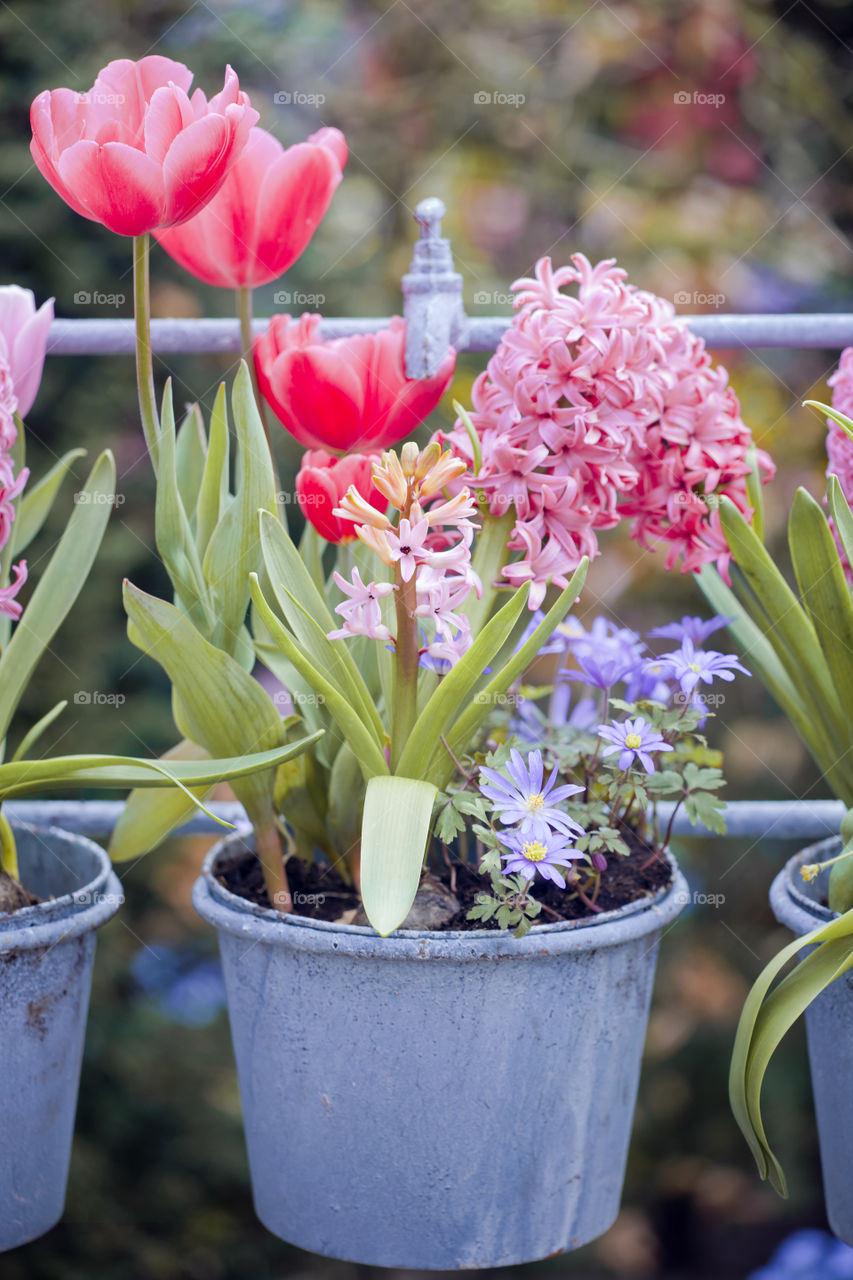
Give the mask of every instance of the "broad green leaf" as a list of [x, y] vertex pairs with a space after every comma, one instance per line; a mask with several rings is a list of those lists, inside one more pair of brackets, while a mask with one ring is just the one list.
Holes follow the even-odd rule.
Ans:
[[[773, 634], [774, 647], [791, 680], [796, 686], [809, 715], [814, 720], [813, 737], [821, 736], [825, 755], [849, 738], [849, 730], [838, 705], [837, 694], [813, 624], [760, 540], [731, 501], [724, 497], [721, 506], [722, 526], [736, 563], [767, 617], [768, 635]], [[841, 759], [836, 774], [847, 779], [847, 791], [853, 793], [853, 763]]]
[[765, 534], [765, 517], [763, 491], [760, 470], [757, 460], [757, 449], [754, 443], [749, 446], [747, 453], [747, 460], [750, 466], [750, 470], [746, 478], [747, 499], [753, 510], [751, 525], [759, 539], [763, 542]]
[[205, 465], [196, 508], [196, 540], [199, 556], [204, 556], [211, 536], [223, 515], [229, 500], [229, 460], [230, 454], [225, 383], [221, 383], [219, 387], [211, 415]]
[[258, 510], [276, 511], [276, 489], [270, 452], [258, 412], [247, 366], [242, 362], [232, 390], [232, 410], [237, 441], [236, 493], [212, 534], [204, 556], [204, 576], [215, 594], [217, 623], [211, 639], [222, 648], [233, 654], [245, 618], [249, 602], [248, 576], [252, 572], [260, 572], [263, 564], [258, 525]]
[[467, 601], [465, 612], [471, 627], [472, 634], [476, 636], [490, 616], [498, 595], [494, 583], [500, 576], [501, 570], [511, 557], [507, 547], [516, 519], [515, 507], [511, 506], [508, 512], [499, 517], [493, 516], [487, 510], [483, 513], [480, 531], [472, 560], [472, 569], [480, 577], [483, 589], [481, 597]]
[[397, 772], [408, 778], [424, 776], [434, 753], [440, 745], [440, 739], [446, 732], [482, 676], [510, 635], [528, 600], [530, 584], [526, 582], [484, 626], [467, 651], [443, 679], [418, 718], [398, 763]]
[[[114, 861], [119, 862], [140, 856], [155, 848], [189, 817], [196, 806], [195, 799], [204, 800], [208, 798], [210, 787], [193, 789], [193, 799], [177, 789], [163, 789], [152, 795], [148, 789], [138, 789], [131, 792], [113, 830], [108, 851]], [[196, 744], [185, 739], [162, 755], [161, 761], [168, 762], [176, 760], [210, 760], [209, 753]]]
[[792, 561], [803, 603], [816, 630], [847, 725], [853, 725], [853, 604], [836, 545], [822, 509], [805, 489], [799, 487], [794, 498], [789, 523], [789, 539]]
[[16, 559], [30, 544], [40, 531], [52, 507], [61, 486], [73, 463], [86, 455], [86, 449], [74, 449], [64, 454], [54, 466], [38, 481], [28, 485], [20, 499], [12, 529], [12, 560]]
[[827, 497], [829, 507], [842, 548], [849, 564], [853, 566], [853, 516], [837, 476], [831, 473], [827, 478]]
[[377, 741], [381, 743], [385, 732], [373, 699], [344, 642], [338, 645], [327, 639], [327, 633], [337, 627], [323, 595], [316, 586], [297, 549], [275, 516], [267, 511], [260, 514], [260, 533], [265, 568], [277, 603], [287, 623], [301, 647], [317, 657], [329, 674], [333, 674], [341, 693], [359, 714]]
[[316, 694], [324, 698], [327, 711], [336, 722], [360, 763], [366, 780], [375, 775], [388, 773], [388, 764], [371, 731], [358, 713], [336, 687], [316, 669], [311, 658], [294, 639], [275, 615], [263, 595], [257, 576], [253, 574], [251, 578], [252, 598], [264, 624], [288, 661], [295, 667]]
[[812, 407], [833, 420], [853, 440], [853, 421], [838, 410], [821, 402], [812, 400], [803, 401], [804, 407]]
[[[747, 997], [738, 1026], [731, 1063], [729, 1088], [732, 1111], [753, 1153], [761, 1176], [770, 1180], [780, 1195], [787, 1195], [784, 1174], [768, 1143], [761, 1116], [760, 1097], [764, 1074], [773, 1052], [787, 1031], [822, 990], [853, 965], [853, 912], [849, 912], [786, 945], [763, 970]], [[768, 998], [770, 987], [786, 965], [802, 951], [812, 946], [817, 946], [778, 987]]]
[[[182, 612], [126, 583], [124, 597], [129, 621], [128, 636], [135, 645], [152, 656], [165, 669], [174, 689], [173, 705], [176, 722], [183, 736], [205, 748], [214, 757], [262, 751], [280, 746], [284, 735], [283, 724], [275, 705], [258, 683], [227, 653], [206, 641]], [[234, 790], [252, 820], [267, 821], [272, 811], [273, 771], [266, 771], [235, 781]]]
[[63, 534], [0, 658], [0, 742], [5, 738], [14, 712], [36, 666], [82, 589], [101, 542], [112, 507], [115, 487], [115, 462], [110, 451], [104, 451], [96, 462], [72, 512]]
[[[312, 735], [295, 742], [270, 750], [199, 762], [175, 760], [166, 767], [160, 761], [107, 755], [84, 755], [12, 762], [0, 766], [0, 800], [65, 787], [130, 789], [136, 787], [176, 786], [186, 788], [212, 787], [220, 782], [229, 782], [236, 792], [236, 783], [259, 771], [274, 772], [278, 765], [311, 746], [319, 735]], [[197, 807], [215, 817], [202, 803], [195, 801]]]
[[361, 889], [364, 908], [370, 922], [380, 935], [387, 936], [402, 924], [408, 915], [417, 892], [432, 822], [433, 809], [438, 792], [432, 783], [395, 776], [373, 777], [368, 781], [365, 795], [361, 847]]
[[178, 488], [182, 504], [192, 527], [195, 531], [195, 515], [206, 462], [207, 444], [202, 413], [199, 404], [192, 404], [188, 408], [177, 434], [176, 449], [176, 469]]
[[158, 551], [172, 583], [178, 604], [184, 608], [195, 625], [206, 636], [210, 636], [215, 622], [189, 519], [180, 493], [177, 474], [176, 437], [171, 385], [169, 379], [163, 393], [155, 506], [155, 538]]
[[455, 772], [454, 756], [458, 758], [470, 749], [478, 732], [493, 708], [496, 698], [505, 694], [531, 663], [575, 602], [584, 584], [589, 564], [588, 558], [584, 557], [566, 587], [528, 639], [474, 697], [470, 704], [445, 736], [452, 756], [441, 743], [430, 765], [429, 779], [440, 788], [445, 787]]

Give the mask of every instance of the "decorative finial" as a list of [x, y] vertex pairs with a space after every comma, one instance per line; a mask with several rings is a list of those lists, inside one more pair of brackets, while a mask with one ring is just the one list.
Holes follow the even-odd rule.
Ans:
[[436, 197], [430, 197], [419, 202], [414, 211], [414, 216], [421, 229], [421, 239], [439, 239], [441, 235], [441, 221], [446, 214], [446, 208], [442, 200]]

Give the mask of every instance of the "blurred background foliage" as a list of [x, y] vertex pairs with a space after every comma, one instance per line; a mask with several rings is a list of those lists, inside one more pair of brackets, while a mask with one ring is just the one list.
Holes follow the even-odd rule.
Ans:
[[[850, 310], [853, 126], [850, 110], [853, 10], [842, 1], [809, 4], [736, 0], [297, 0], [14, 0], [0, 7], [0, 206], [4, 278], [56, 297], [57, 315], [83, 318], [131, 315], [130, 245], [72, 214], [39, 177], [28, 156], [28, 103], [45, 87], [87, 88], [108, 59], [158, 52], [187, 62], [208, 95], [221, 87], [223, 64], [233, 63], [265, 126], [289, 144], [328, 124], [345, 130], [351, 158], [329, 214], [300, 263], [256, 297], [256, 315], [284, 309], [275, 294], [320, 294], [326, 315], [392, 314], [400, 309], [399, 279], [410, 260], [415, 202], [440, 195], [470, 314], [509, 313], [508, 284], [546, 253], [562, 264], [572, 252], [619, 259], [633, 282], [674, 300], [681, 312]], [[202, 845], [182, 840], [124, 871], [128, 905], [101, 937], [67, 1217], [46, 1239], [3, 1258], [3, 1280], [345, 1278], [365, 1270], [300, 1254], [267, 1235], [252, 1216], [232, 1061], [212, 940], [188, 906]], [[720, 906], [697, 903], [665, 938], [623, 1213], [607, 1237], [579, 1253], [537, 1265], [529, 1273], [597, 1277], [743, 1277], [795, 1226], [824, 1224], [804, 1047], [798, 1034], [783, 1051], [768, 1083], [768, 1117], [791, 1175], [792, 1200], [780, 1203], [760, 1184], [726, 1107], [725, 1084], [733, 1028], [748, 983], [782, 940], [765, 904], [768, 881], [791, 849], [774, 842], [688, 841], [680, 850], [697, 893], [724, 896]], [[174, 740], [166, 684], [125, 640], [120, 578], [166, 591], [153, 551], [153, 487], [137, 417], [131, 358], [53, 358], [28, 425], [30, 457], [37, 474], [64, 448], [111, 446], [118, 456], [120, 498], [96, 572], [22, 709], [21, 730], [62, 696], [73, 701], [55, 734], [65, 749], [162, 750]], [[800, 401], [825, 395], [837, 352], [716, 352], [729, 369], [748, 423], [780, 468], [768, 493], [770, 540], [781, 555], [790, 497], [798, 483], [822, 494], [823, 425]], [[827, 794], [794, 735], [756, 683], [741, 679], [711, 732], [727, 754], [730, 797]], [[616, 533], [596, 565], [584, 603], [641, 629], [703, 606], [694, 584]], [[156, 316], [229, 315], [233, 299], [192, 280], [155, 247], [152, 264]], [[177, 400], [211, 400], [219, 380], [234, 373], [228, 358], [173, 358]], [[461, 356], [454, 392], [463, 402], [485, 356]], [[55, 538], [72, 499], [70, 492], [31, 560], [31, 574]], [[291, 476], [299, 454], [281, 438], [282, 472]]]

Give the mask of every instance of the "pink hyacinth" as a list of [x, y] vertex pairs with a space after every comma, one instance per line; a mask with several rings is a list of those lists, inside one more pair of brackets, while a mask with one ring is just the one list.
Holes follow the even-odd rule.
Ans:
[[[826, 450], [828, 459], [826, 475], [836, 474], [843, 493], [848, 503], [853, 505], [853, 441], [841, 427], [829, 418], [827, 424]], [[838, 369], [827, 381], [832, 388], [832, 407], [849, 417], [853, 417], [853, 348], [847, 348], [842, 352]], [[834, 523], [830, 517], [829, 523], [835, 539], [842, 565], [849, 583], [853, 586], [853, 572], [838, 538]]]
[[[16, 477], [10, 451], [17, 440], [17, 429], [13, 418], [18, 406], [10, 365], [4, 354], [6, 348], [4, 344], [0, 348], [0, 552], [10, 539], [15, 514], [14, 500], [20, 495], [30, 474], [25, 467]], [[0, 614], [15, 619], [20, 617], [22, 607], [15, 598], [28, 577], [26, 562], [22, 561], [14, 567], [15, 581], [7, 586], [0, 586]]]
[[[724, 575], [730, 557], [716, 508], [723, 493], [748, 513], [746, 481], [751, 440], [724, 368], [713, 367], [703, 341], [692, 334], [668, 302], [625, 282], [625, 273], [610, 260], [592, 266], [582, 254], [575, 254], [570, 265], [554, 271], [548, 257], [537, 262], [535, 278], [515, 281], [517, 316], [474, 386], [472, 419], [483, 457], [475, 482], [494, 516], [504, 515], [513, 504], [516, 520], [508, 547], [523, 556], [504, 567], [504, 578], [515, 587], [531, 580], [530, 607], [539, 607], [549, 581], [563, 588], [582, 557], [598, 555], [598, 532], [615, 526], [624, 516], [631, 521], [631, 535], [645, 547], [667, 543], [667, 569], [682, 558], [685, 572], [715, 560]], [[437, 436], [474, 469], [473, 447], [461, 420], [450, 433]], [[757, 462], [765, 482], [774, 473], [770, 457], [758, 450]], [[576, 297], [560, 292], [568, 284], [577, 285]]]

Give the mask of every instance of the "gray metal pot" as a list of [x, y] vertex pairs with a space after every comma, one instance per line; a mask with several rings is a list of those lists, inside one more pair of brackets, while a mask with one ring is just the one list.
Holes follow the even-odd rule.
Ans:
[[[853, 1138], [853, 978], [849, 972], [831, 984], [807, 1009], [805, 1018], [828, 1221], [833, 1231], [842, 1240], [853, 1246], [853, 1158], [850, 1151]], [[841, 851], [841, 839], [834, 837], [804, 850], [789, 861], [776, 877], [770, 890], [770, 903], [776, 919], [800, 936], [837, 916], [821, 903], [827, 896], [829, 871], [823, 871], [813, 882], [805, 883], [800, 873], [802, 864], [826, 861]]]
[[591, 920], [535, 926], [522, 941], [499, 931], [444, 932], [400, 931], [385, 940], [366, 927], [333, 925], [261, 909], [225, 890], [214, 875], [244, 844], [233, 835], [210, 851], [192, 897], [199, 914], [218, 929], [242, 1102], [256, 1212], [272, 1233], [307, 1250], [364, 1264], [415, 1269], [483, 1268], [525, 1262], [578, 1247], [608, 1229], [618, 1213], [660, 932], [690, 900], [686, 884], [673, 862], [674, 883], [654, 896]]
[[64, 1205], [95, 946], [95, 930], [115, 913], [122, 900], [121, 886], [104, 851], [90, 840], [55, 829], [15, 826], [22, 881], [31, 892], [50, 900], [0, 917], [0, 1251], [8, 1250], [44, 1234], [59, 1220]]

